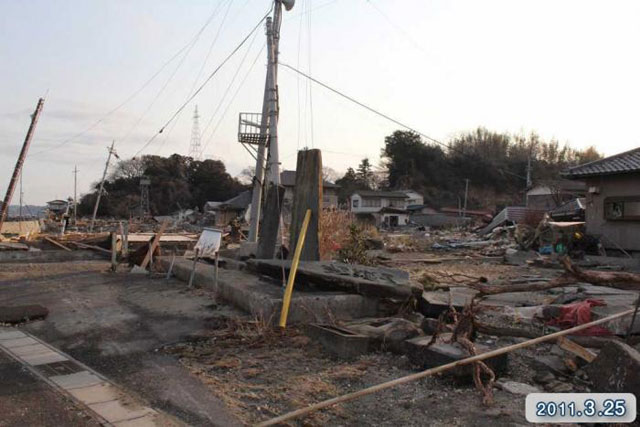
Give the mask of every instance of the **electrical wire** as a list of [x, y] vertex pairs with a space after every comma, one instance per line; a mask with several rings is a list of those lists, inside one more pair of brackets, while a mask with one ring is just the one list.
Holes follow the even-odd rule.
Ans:
[[[286, 63], [281, 62], [278, 64], [298, 74], [334, 93], [383, 118], [421, 136], [422, 137], [451, 151], [456, 151], [464, 156], [468, 154], [448, 144], [442, 142], [422, 132], [371, 107], [336, 89], [335, 89]], [[524, 179], [526, 178], [514, 173], [494, 165], [490, 165], [508, 174]]]
[[235, 92], [226, 107], [211, 134], [203, 146], [203, 151], [208, 145], [211, 141], [216, 133], [221, 123], [227, 112], [243, 86], [258, 60], [267, 44], [265, 42], [255, 58], [246, 74], [243, 79], [238, 86]]
[[259, 27], [261, 24], [269, 15], [273, 6], [269, 10], [252, 29], [219, 65], [213, 71], [202, 84], [171, 116], [158, 132], [153, 135], [133, 156], [134, 158], [138, 155], [151, 144], [156, 137], [161, 134], [164, 130], [180, 113], [187, 106], [189, 102], [195, 98], [206, 85], [217, 73], [237, 52], [246, 42]]
[[168, 60], [148, 79], [135, 91], [123, 101], [84, 130], [64, 140], [58, 145], [41, 150], [29, 155], [30, 157], [34, 157], [42, 153], [57, 149], [87, 133], [101, 123], [136, 97], [140, 93], [171, 63], [186, 49], [197, 39], [210, 23], [215, 16], [217, 8], [208, 18], [198, 32], [190, 40], [190, 41], [181, 48]]

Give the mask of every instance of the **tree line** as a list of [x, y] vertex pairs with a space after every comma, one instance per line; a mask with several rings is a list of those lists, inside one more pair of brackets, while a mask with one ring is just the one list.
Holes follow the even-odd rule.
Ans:
[[470, 186], [469, 207], [496, 208], [512, 204], [521, 204], [528, 186], [527, 174], [533, 184], [543, 184], [559, 179], [561, 171], [569, 167], [603, 158], [593, 146], [580, 150], [554, 140], [545, 141], [537, 134], [515, 135], [490, 131], [481, 127], [475, 130], [458, 135], [445, 146], [427, 141], [414, 132], [398, 130], [386, 137], [379, 164], [376, 171], [368, 159], [363, 159], [356, 169], [350, 168], [336, 183], [342, 186], [340, 198], [343, 203], [357, 189], [413, 189], [425, 195], [425, 203], [435, 207], [448, 206], [457, 206], [463, 196], [467, 178]]
[[[202, 209], [206, 201], [222, 201], [233, 197], [247, 188], [235, 178], [228, 174], [222, 161], [209, 159], [200, 161], [184, 156], [174, 154], [169, 157], [150, 155], [119, 161], [112, 170], [104, 184], [104, 191], [98, 212], [98, 216], [133, 217], [140, 215], [140, 203], [141, 199], [140, 180], [143, 176], [150, 179], [151, 184], [149, 190], [150, 208], [152, 215], [166, 215], [181, 209]], [[82, 196], [78, 208], [81, 215], [91, 215], [98, 193], [99, 183], [94, 183], [92, 192]]]

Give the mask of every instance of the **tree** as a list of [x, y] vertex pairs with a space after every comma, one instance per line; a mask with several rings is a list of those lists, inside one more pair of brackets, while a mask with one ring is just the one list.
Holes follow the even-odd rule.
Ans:
[[323, 166], [322, 171], [323, 182], [324, 181], [325, 181], [333, 183], [340, 177], [338, 173], [333, 169], [327, 166]]
[[363, 158], [357, 168], [356, 177], [360, 184], [363, 189], [374, 189], [375, 179], [371, 164], [370, 163], [368, 158]]

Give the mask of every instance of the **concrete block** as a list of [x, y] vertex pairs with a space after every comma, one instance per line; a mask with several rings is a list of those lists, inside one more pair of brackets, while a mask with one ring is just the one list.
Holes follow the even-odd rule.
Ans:
[[164, 425], [158, 422], [158, 415], [150, 414], [139, 418], [137, 418], [123, 421], [115, 423], [115, 426], [122, 427], [155, 427], [159, 425]]
[[32, 338], [27, 336], [22, 335], [24, 336], [21, 338], [9, 339], [1, 341], [0, 343], [3, 347], [11, 349], [24, 346], [29, 346], [39, 344], [39, 342]]
[[152, 408], [138, 406], [134, 408], [124, 406], [122, 402], [118, 400], [114, 400], [112, 401], [97, 403], [88, 405], [92, 410], [111, 423], [139, 418], [156, 413]]
[[[469, 357], [468, 352], [457, 342], [451, 343], [443, 342], [450, 338], [450, 334], [442, 334], [440, 338], [432, 345], [428, 346], [432, 336], [423, 336], [414, 338], [406, 341], [407, 354], [411, 362], [423, 369], [427, 369], [451, 363]], [[504, 373], [507, 368], [508, 354], [503, 354], [484, 361], [494, 372], [498, 376]], [[465, 365], [450, 370], [447, 374], [452, 375], [460, 380], [468, 381], [472, 379], [473, 365]], [[479, 343], [475, 343], [478, 354], [493, 350], [488, 347]]]
[[355, 333], [343, 328], [327, 325], [310, 324], [306, 329], [307, 335], [321, 344], [324, 349], [331, 354], [342, 359], [354, 359], [370, 351], [370, 339], [366, 336]]
[[[378, 313], [378, 300], [360, 295], [337, 292], [317, 292], [301, 291], [294, 288], [288, 319], [288, 323], [320, 323], [329, 322], [332, 318], [342, 320], [374, 316]], [[260, 280], [257, 276], [244, 271], [220, 269], [217, 290], [217, 296], [237, 307], [255, 316], [275, 323], [279, 318], [282, 305], [283, 289], [274, 283]], [[193, 282], [195, 286], [209, 288], [213, 286], [214, 268], [211, 264], [197, 263]], [[183, 281], [188, 282], [192, 267], [192, 261], [184, 259], [175, 259], [173, 271], [175, 277]], [[164, 268], [168, 268], [171, 261], [170, 257], [161, 257], [157, 260]]]
[[610, 343], [602, 348], [594, 361], [589, 364], [584, 368], [593, 384], [593, 392], [624, 392], [633, 393], [637, 396], [640, 396], [640, 353], [633, 348], [623, 343], [615, 341], [611, 341]]
[[51, 349], [41, 344], [36, 342], [35, 344], [15, 347], [10, 347], [10, 352], [20, 357], [26, 356], [46, 353], [53, 352]]
[[4, 329], [0, 330], [0, 344], [4, 345], [3, 341], [15, 339], [24, 338], [28, 336], [23, 333], [23, 332], [16, 330], [7, 329]]
[[103, 383], [87, 387], [77, 388], [69, 390], [69, 393], [82, 402], [88, 405], [96, 403], [101, 403], [116, 400], [119, 396], [118, 389], [109, 384]]
[[58, 362], [69, 360], [67, 358], [59, 353], [53, 351], [49, 351], [44, 353], [32, 354], [21, 356], [20, 357], [23, 361], [33, 366], [43, 365]]
[[76, 373], [65, 375], [57, 376], [53, 376], [49, 378], [52, 381], [64, 389], [69, 390], [77, 388], [83, 388], [99, 384], [104, 382], [102, 379], [91, 373], [87, 371], [82, 371]]

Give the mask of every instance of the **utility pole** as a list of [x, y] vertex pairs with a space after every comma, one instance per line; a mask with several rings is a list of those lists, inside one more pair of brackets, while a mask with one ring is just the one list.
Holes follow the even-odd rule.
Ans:
[[468, 191], [469, 179], [465, 179], [465, 192], [463, 210], [463, 219], [466, 215], [467, 205]]
[[44, 99], [40, 98], [38, 102], [35, 110], [31, 118], [31, 122], [15, 167], [0, 211], [0, 231], [8, 213], [9, 207], [15, 188], [18, 178], [21, 173], [22, 169], [35, 129], [37, 122], [43, 107]]
[[[268, 65], [267, 70], [260, 127], [260, 135], [257, 152], [255, 174], [253, 185], [250, 219], [250, 226], [248, 238], [248, 242], [256, 242], [258, 237], [263, 190], [265, 186], [265, 176], [268, 176], [268, 181], [273, 184], [279, 184], [279, 155], [277, 135], [278, 105], [277, 79], [278, 56], [280, 33], [280, 27], [282, 19], [282, 3], [288, 11], [293, 7], [293, 1], [274, 0], [274, 9], [273, 18], [267, 18], [266, 25]], [[268, 147], [268, 164], [265, 163]]]
[[23, 174], [21, 169], [20, 174], [20, 187], [19, 192], [20, 190], [19, 201], [19, 220], [22, 221], [23, 219], [23, 194], [24, 196], [23, 187]]
[[115, 141], [112, 141], [111, 147], [108, 147], [108, 155], [99, 190], [93, 212], [92, 218], [89, 229], [89, 233], [93, 231], [95, 221], [99, 205], [103, 190], [104, 184], [108, 170], [109, 165], [112, 154], [118, 157], [115, 152], [114, 147]]
[[74, 176], [74, 196], [73, 198], [74, 202], [73, 217], [73, 221], [74, 225], [77, 224], [77, 175], [78, 171], [77, 169], [77, 165], [76, 165], [73, 172]]

